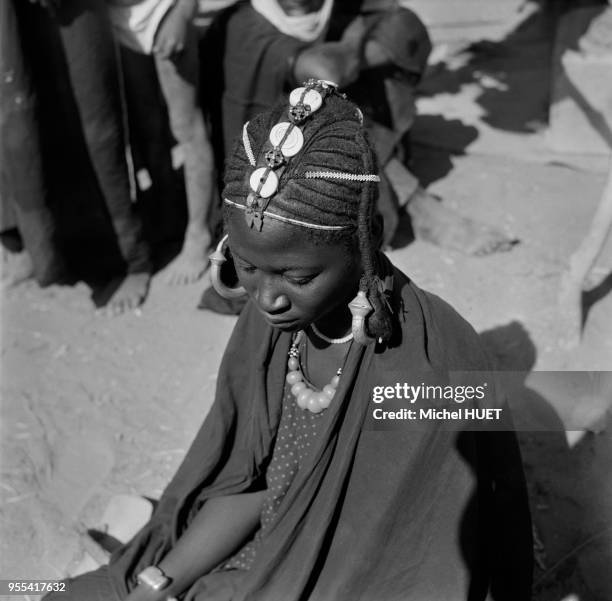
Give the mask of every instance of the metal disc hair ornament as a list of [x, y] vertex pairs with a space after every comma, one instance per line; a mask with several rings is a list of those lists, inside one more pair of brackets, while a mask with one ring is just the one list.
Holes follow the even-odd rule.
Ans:
[[302, 149], [304, 142], [304, 138], [300, 129], [288, 122], [282, 122], [275, 125], [270, 132], [269, 137], [270, 142], [275, 149], [279, 148], [283, 156], [289, 158], [294, 156]]
[[298, 154], [304, 146], [304, 136], [298, 125], [321, 107], [325, 96], [336, 91], [336, 86], [330, 82], [320, 82], [316, 80], [310, 80], [301, 87], [294, 89], [290, 95], [290, 104], [287, 114], [288, 120], [283, 120], [273, 126], [268, 137], [270, 147], [263, 155], [263, 164], [256, 161], [250, 142], [246, 125], [243, 129], [243, 144], [250, 162], [255, 168], [249, 178], [250, 191], [246, 199], [245, 216], [248, 226], [262, 230], [263, 218], [270, 200], [278, 191], [282, 173], [286, 167], [287, 161]]
[[274, 194], [277, 191], [279, 182], [278, 177], [275, 172], [268, 168], [262, 167], [257, 169], [251, 174], [250, 181], [250, 186], [253, 192], [254, 192], [263, 198], [268, 198]]

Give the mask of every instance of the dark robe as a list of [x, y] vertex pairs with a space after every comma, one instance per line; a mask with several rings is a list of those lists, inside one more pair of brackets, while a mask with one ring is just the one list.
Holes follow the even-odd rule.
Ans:
[[[211, 594], [195, 598], [264, 601], [483, 601], [490, 589], [494, 600], [527, 601], [530, 597], [531, 567], [531, 531], [525, 484], [518, 447], [513, 432], [452, 431], [436, 425], [423, 429], [375, 430], [367, 424], [374, 384], [419, 381], [424, 371], [485, 370], [489, 364], [476, 333], [454, 310], [436, 296], [423, 292], [396, 270], [393, 302], [400, 325], [399, 339], [389, 347], [352, 345], [336, 396], [328, 410], [332, 416], [306, 464], [302, 466], [283, 501], [248, 573], [236, 570], [231, 595]], [[135, 585], [135, 573], [160, 561], [208, 498], [262, 489], [278, 425], [291, 335], [272, 329], [250, 301], [236, 324], [220, 367], [215, 401], [180, 468], [165, 491], [150, 523], [113, 558], [108, 572], [120, 599]], [[225, 575], [218, 571], [201, 579], [221, 578]]]

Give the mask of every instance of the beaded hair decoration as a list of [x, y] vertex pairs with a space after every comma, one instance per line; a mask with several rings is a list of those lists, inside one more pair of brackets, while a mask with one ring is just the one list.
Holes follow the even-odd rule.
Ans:
[[[300, 152], [304, 144], [304, 137], [300, 126], [316, 112], [320, 109], [327, 97], [333, 94], [338, 94], [337, 85], [330, 81], [310, 79], [301, 87], [296, 88], [290, 93], [287, 120], [281, 121], [272, 127], [268, 137], [270, 147], [263, 155], [263, 164], [258, 165], [257, 160], [252, 148], [248, 132], [248, 122], [244, 124], [242, 132], [242, 141], [247, 159], [254, 169], [249, 178], [250, 190], [244, 205], [225, 198], [224, 202], [245, 211], [245, 217], [248, 225], [261, 231], [264, 216], [303, 227], [324, 230], [341, 230], [351, 226], [328, 226], [286, 217], [268, 210], [269, 203], [278, 191], [281, 176], [287, 167], [288, 162]], [[380, 177], [375, 174], [352, 173], [320, 170], [322, 171], [306, 171], [302, 176], [307, 179], [321, 179], [369, 182], [380, 182]], [[360, 122], [364, 119], [357, 108]]]

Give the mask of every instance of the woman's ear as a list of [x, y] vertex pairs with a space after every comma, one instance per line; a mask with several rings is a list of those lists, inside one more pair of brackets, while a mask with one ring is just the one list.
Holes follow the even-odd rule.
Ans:
[[372, 241], [375, 249], [380, 249], [383, 243], [384, 225], [383, 218], [381, 214], [376, 210], [373, 216], [371, 232], [372, 232]]

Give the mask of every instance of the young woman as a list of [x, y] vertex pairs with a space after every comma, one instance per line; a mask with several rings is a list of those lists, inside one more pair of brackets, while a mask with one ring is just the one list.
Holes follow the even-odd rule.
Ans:
[[374, 157], [363, 131], [360, 112], [328, 82], [312, 81], [292, 92], [289, 100], [246, 124], [227, 165], [224, 195], [227, 238], [213, 257], [215, 284], [225, 294], [238, 294], [225, 288], [219, 277], [226, 242], [249, 300], [232, 334], [220, 370], [215, 401], [186, 458], [163, 495], [151, 522], [102, 569], [69, 582], [69, 593], [48, 599], [244, 601], [248, 600], [283, 601], [439, 601], [499, 599], [529, 600], [531, 569], [531, 529], [519, 452], [512, 432], [477, 432], [436, 422], [409, 429], [376, 427], [371, 418], [374, 386], [421, 381], [422, 373], [487, 369], [487, 360], [474, 330], [443, 301], [420, 290], [377, 250], [382, 226], [374, 213], [378, 179]]

